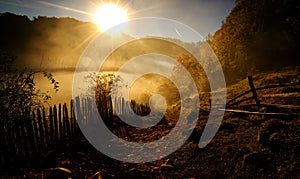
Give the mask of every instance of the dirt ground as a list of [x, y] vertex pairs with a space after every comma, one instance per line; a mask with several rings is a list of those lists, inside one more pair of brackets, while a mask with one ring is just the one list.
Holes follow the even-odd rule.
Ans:
[[[300, 116], [278, 116], [256, 115], [239, 114], [226, 112], [221, 126], [218, 132], [211, 142], [203, 149], [198, 148], [198, 143], [207, 120], [208, 111], [204, 110], [200, 114], [197, 125], [192, 134], [184, 145], [172, 154], [160, 160], [148, 163], [136, 164], [122, 162], [109, 158], [98, 151], [81, 135], [76, 136], [69, 142], [64, 143], [51, 151], [34, 157], [24, 165], [18, 166], [2, 166], [1, 174], [3, 178], [118, 178], [223, 178], [300, 178]], [[262, 78], [263, 75], [254, 77], [256, 87], [268, 84], [293, 82], [300, 82], [300, 76], [298, 71], [293, 71], [295, 72], [270, 74], [266, 78]], [[281, 99], [269, 98], [262, 98], [261, 103], [273, 103], [285, 105], [300, 105], [300, 98], [285, 98]], [[299, 93], [299, 86], [286, 87], [263, 91], [258, 94], [260, 96], [268, 94]], [[170, 125], [166, 123], [161, 123], [153, 130], [146, 133], [154, 139], [162, 136], [170, 130]], [[228, 98], [230, 99], [248, 88], [245, 80], [228, 88]], [[144, 135], [133, 135], [131, 132], [131, 140], [138, 141]], [[299, 111], [285, 109], [284, 111], [275, 110], [275, 112], [299, 112]], [[263, 112], [274, 112], [275, 109], [264, 109]]]

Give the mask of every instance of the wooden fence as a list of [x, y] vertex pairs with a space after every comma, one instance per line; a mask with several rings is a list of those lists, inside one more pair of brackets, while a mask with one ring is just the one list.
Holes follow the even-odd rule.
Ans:
[[[53, 106], [48, 109], [36, 109], [38, 110], [25, 109], [19, 114], [15, 115], [18, 117], [8, 120], [4, 119], [1, 115], [0, 125], [0, 162], [2, 166], [10, 161], [17, 162], [28, 159], [36, 154], [45, 152], [50, 150], [63, 141], [70, 140], [74, 135], [79, 134], [79, 129], [75, 117], [73, 101], [71, 100], [69, 110], [66, 104]], [[270, 104], [262, 103], [261, 98], [276, 97], [282, 97], [287, 95], [285, 94], [270, 94], [262, 96], [257, 95], [257, 91], [274, 88], [289, 86], [298, 86], [300, 89], [300, 83], [280, 84], [271, 85], [255, 88], [251, 77], [248, 78], [250, 89], [228, 101], [226, 111], [230, 112], [255, 115], [300, 116], [300, 106], [294, 105]], [[121, 136], [124, 135], [128, 135], [127, 125], [119, 119], [116, 114], [123, 115], [127, 115], [129, 111], [127, 110], [130, 108], [139, 115], [146, 115], [151, 112], [149, 106], [144, 104], [138, 104], [134, 101], [127, 101], [122, 98], [116, 98], [112, 100], [109, 96], [102, 95], [98, 97], [97, 110], [106, 124], [112, 131], [119, 132]], [[76, 108], [79, 112], [86, 113], [88, 117], [91, 112], [91, 101], [87, 99], [82, 99], [76, 98]], [[262, 107], [277, 108], [284, 109], [282, 108], [295, 109], [295, 113], [287, 112], [264, 112], [260, 110]], [[299, 91], [288, 95], [294, 98], [300, 98]], [[257, 107], [256, 111], [243, 110], [243, 107], [253, 107]], [[246, 103], [251, 100], [255, 103]]]
[[[69, 110], [66, 104], [55, 105], [47, 109], [38, 109], [34, 110], [28, 109], [24, 109], [21, 113], [16, 115], [13, 119], [4, 119], [0, 120], [0, 162], [2, 166], [11, 162], [20, 162], [28, 160], [33, 156], [40, 153], [46, 152], [52, 149], [60, 143], [70, 139], [75, 135], [80, 134], [77, 122], [75, 118], [75, 108], [81, 113], [85, 113], [88, 118], [93, 110], [91, 107], [91, 101], [88, 99], [82, 99], [76, 98], [76, 106], [74, 106], [73, 100], [71, 100]], [[118, 109], [118, 114], [125, 115], [127, 114], [129, 105], [137, 114], [144, 115], [150, 112], [148, 105], [138, 104], [134, 101], [129, 102], [124, 100], [123, 98], [118, 98], [113, 101], [110, 98], [100, 99], [97, 109], [103, 120], [109, 128], [122, 136], [124, 135], [128, 135], [128, 131], [125, 123], [120, 120], [116, 115]], [[114, 101], [115, 108], [111, 105]]]
[[7, 164], [14, 161], [21, 162], [31, 157], [36, 154], [44, 152], [52, 148], [61, 142], [70, 139], [79, 130], [75, 118], [74, 114], [74, 110], [72, 100], [70, 104], [70, 109], [68, 109], [66, 104], [56, 106], [56, 105], [47, 109], [40, 109], [34, 110], [28, 109], [24, 109], [21, 114], [16, 115], [17, 117], [9, 120], [5, 119], [1, 120], [0, 133], [0, 160], [1, 164]]
[[76, 104], [75, 110], [80, 111], [81, 115], [85, 117], [82, 122], [87, 119], [94, 119], [95, 112], [99, 113], [99, 114], [106, 125], [112, 132], [120, 137], [124, 137], [129, 135], [128, 125], [122, 121], [119, 117], [122, 116], [130, 117], [130, 113], [129, 108], [136, 114], [142, 116], [148, 115], [151, 111], [149, 105], [145, 104], [140, 104], [133, 100], [128, 101], [121, 97], [119, 97], [112, 99], [108, 96], [103, 95], [101, 96], [96, 96], [96, 109], [93, 109], [91, 102], [94, 101], [89, 98], [75, 98]]
[[[256, 88], [254, 85], [252, 76], [248, 76], [248, 81], [250, 89], [236, 96], [227, 102], [225, 111], [235, 113], [251, 115], [275, 116], [300, 116], [300, 105], [282, 104], [274, 104], [264, 103], [261, 99], [270, 98], [283, 98], [300, 99], [300, 94], [299, 92], [300, 86], [300, 82], [294, 83], [289, 83], [275, 84], [258, 87]], [[299, 91], [291, 93], [270, 94], [258, 96], [258, 91], [267, 90], [277, 88], [282, 88], [285, 87], [293, 87]], [[274, 109], [278, 112], [269, 112], [269, 109]], [[247, 110], [243, 110], [246, 108], [251, 109], [251, 111]], [[255, 103], [251, 103], [252, 100]], [[256, 109], [253, 110], [254, 106]]]

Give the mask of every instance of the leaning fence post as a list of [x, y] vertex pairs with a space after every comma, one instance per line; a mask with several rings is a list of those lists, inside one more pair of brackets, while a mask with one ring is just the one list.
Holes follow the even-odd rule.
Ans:
[[248, 80], [251, 90], [257, 106], [258, 106], [258, 111], [261, 107], [261, 105], [259, 99], [258, 101], [258, 96], [256, 92], [255, 86], [254, 85], [252, 76], [248, 76]]

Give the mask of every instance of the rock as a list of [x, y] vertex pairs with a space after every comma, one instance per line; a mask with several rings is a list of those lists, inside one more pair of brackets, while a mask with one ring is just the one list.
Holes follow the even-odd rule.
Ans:
[[140, 178], [142, 176], [142, 172], [136, 168], [133, 168], [129, 170], [128, 173], [129, 177], [132, 178]]
[[49, 176], [49, 178], [54, 178], [52, 179], [56, 178], [55, 179], [57, 178], [62, 179], [67, 179], [72, 178], [72, 173], [69, 169], [60, 167], [56, 167], [58, 168], [52, 168], [48, 171], [50, 171]]
[[220, 128], [219, 130], [222, 131], [224, 130], [230, 133], [234, 133], [235, 131], [234, 125], [232, 123], [224, 122], [223, 123]]
[[153, 167], [151, 171], [152, 172], [159, 172], [160, 168], [161, 167]]
[[203, 130], [203, 128], [199, 126], [196, 126], [193, 130], [192, 134], [189, 136], [188, 141], [190, 141], [198, 143], [202, 134]]
[[210, 173], [211, 178], [216, 179], [223, 179], [224, 178], [225, 179], [226, 177], [223, 173], [218, 170], [212, 170]]
[[262, 147], [266, 147], [269, 143], [269, 135], [270, 135], [268, 130], [265, 130], [261, 131], [258, 135], [258, 139], [257, 139], [259, 143]]
[[68, 159], [64, 159], [66, 160], [62, 160], [58, 162], [58, 166], [65, 167], [70, 165], [71, 161]]
[[269, 125], [269, 129], [273, 132], [278, 131], [283, 129], [287, 129], [289, 127], [288, 123], [287, 123], [283, 121], [278, 120], [271, 122]]
[[163, 164], [170, 165], [174, 165], [174, 163], [171, 159], [167, 159], [165, 163]]
[[162, 164], [160, 167], [160, 171], [162, 172], [166, 171], [170, 171], [174, 169], [175, 167], [171, 165], [166, 164]]
[[100, 171], [97, 172], [87, 179], [102, 179], [102, 176]]
[[239, 151], [235, 154], [234, 158], [234, 162], [235, 161], [240, 158], [244, 157], [245, 155], [250, 153], [251, 151], [252, 150], [248, 147], [242, 147], [242, 148], [238, 150]]
[[252, 153], [248, 155], [247, 155], [244, 157], [243, 166], [244, 167], [254, 166], [258, 164], [256, 163], [259, 162], [261, 158], [261, 157], [260, 153], [256, 152], [253, 152], [255, 153]]
[[271, 169], [273, 165], [273, 157], [274, 156], [270, 155], [269, 151], [259, 151], [257, 152], [256, 152], [249, 154], [245, 156], [244, 157], [243, 163], [243, 167], [248, 167], [256, 170], [261, 169], [271, 170]]
[[280, 148], [281, 150], [283, 144], [282, 137], [279, 133], [272, 133], [274, 134], [270, 135], [269, 140], [269, 145], [271, 150], [274, 151], [280, 151]]
[[[282, 131], [286, 131], [288, 128], [289, 127], [288, 124], [282, 121], [276, 120], [272, 120], [272, 121], [265, 123], [265, 127], [263, 129], [259, 134], [258, 137], [258, 141], [262, 147], [266, 147], [270, 145], [270, 141], [272, 135], [273, 137], [272, 136], [273, 139], [276, 135], [278, 137]], [[273, 144], [278, 145], [277, 143], [273, 141]], [[279, 142], [278, 140], [276, 141]]]
[[226, 153], [230, 155], [231, 157], [231, 154], [235, 153], [234, 152], [234, 148], [232, 146], [228, 146], [226, 149]]

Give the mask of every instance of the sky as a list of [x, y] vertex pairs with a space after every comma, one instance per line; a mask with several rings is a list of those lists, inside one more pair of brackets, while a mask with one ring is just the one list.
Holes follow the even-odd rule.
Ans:
[[[230, 12], [235, 5], [234, 0], [119, 0], [121, 5], [126, 7], [130, 15], [129, 19], [148, 17], [158, 17], [176, 20], [192, 28], [202, 36], [205, 37], [208, 33], [212, 34], [221, 27], [222, 22]], [[60, 17], [69, 17], [77, 19], [81, 21], [92, 21], [92, 17], [103, 0], [0, 0], [0, 13], [9, 12], [21, 15], [25, 15], [32, 19], [37, 16]], [[161, 33], [167, 37], [168, 35], [175, 36], [180, 34], [180, 40], [187, 40], [191, 39], [197, 42], [199, 41], [190, 30], [179, 24], [164, 20], [157, 21], [153, 21], [153, 19], [149, 19], [146, 21], [136, 21], [132, 25], [134, 33], [141, 35], [154, 34], [154, 36]], [[71, 98], [72, 90], [72, 74], [59, 73], [55, 73], [55, 77], [61, 84], [59, 93], [51, 94], [52, 96], [53, 103], [65, 102], [67, 98]], [[47, 53], [53, 51], [48, 49], [42, 49], [46, 51], [44, 53], [54, 55], [47, 58], [52, 59], [61, 59], [65, 60], [63, 64], [67, 64], [79, 59], [70, 59], [65, 57], [67, 53], [63, 52]], [[37, 83], [41, 89], [49, 89], [48, 80], [43, 83]], [[139, 69], [153, 69], [158, 66], [153, 65], [153, 68], [149, 68], [150, 64], [146, 63]], [[35, 57], [30, 59], [41, 59], [40, 58], [37, 53]], [[41, 64], [39, 60], [36, 64]], [[110, 0], [114, 2], [118, 0]]]
[[[204, 37], [209, 33], [213, 34], [217, 30], [221, 27], [222, 22], [230, 12], [234, 5], [234, 0], [157, 0], [120, 0], [120, 3], [127, 8], [130, 15], [129, 18], [158, 17], [173, 19], [189, 26], [195, 30]], [[9, 12], [21, 15], [25, 15], [32, 19], [34, 17], [40, 16], [59, 17], [71, 17], [83, 21], [92, 21], [91, 17], [103, 0], [29, 0], [0, 0], [0, 13]]]

